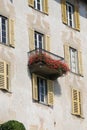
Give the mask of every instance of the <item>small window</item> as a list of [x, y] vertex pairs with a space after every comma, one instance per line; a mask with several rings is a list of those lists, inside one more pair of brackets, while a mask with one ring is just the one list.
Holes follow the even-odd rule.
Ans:
[[10, 90], [9, 89], [9, 64], [7, 62], [0, 60], [0, 89]]
[[13, 0], [10, 0], [11, 3], [13, 3]]
[[44, 49], [43, 38], [43, 34], [41, 34], [37, 32], [34, 33], [35, 39], [35, 50], [37, 48]]
[[28, 0], [28, 2], [29, 6], [30, 6], [37, 10], [41, 12], [45, 12], [43, 13], [48, 14], [48, 0]]
[[51, 106], [53, 106], [53, 96], [54, 98], [53, 89], [53, 81], [46, 79], [43, 77], [37, 76], [36, 74], [32, 74], [32, 78], [33, 92], [33, 100], [38, 101], [40, 103], [45, 104]]
[[66, 2], [66, 8], [67, 12], [66, 10], [67, 16], [67, 22], [68, 26], [70, 26], [74, 28], [74, 6]]
[[0, 16], [0, 42], [3, 44], [7, 44], [8, 42], [8, 22], [7, 18], [6, 18], [2, 16]]
[[81, 116], [82, 112], [81, 114], [81, 92], [79, 90], [75, 89], [72, 88], [72, 114], [76, 115], [77, 116]]
[[77, 73], [78, 73], [78, 54], [76, 49], [70, 48], [70, 67], [72, 72]]
[[44, 0], [34, 0], [34, 8], [40, 11], [42, 11], [42, 1]]
[[38, 89], [38, 98], [39, 102], [46, 104], [47, 104], [47, 80], [43, 79], [44, 78], [37, 77], [37, 81]]
[[69, 1], [68, 3], [68, 0], [61, 0], [61, 4], [62, 14], [62, 22], [67, 25], [71, 27], [72, 28], [76, 29], [76, 30], [80, 31], [80, 26], [79, 13], [79, 7], [78, 0], [73, 1], [75, 2], [71, 1], [72, 2]]

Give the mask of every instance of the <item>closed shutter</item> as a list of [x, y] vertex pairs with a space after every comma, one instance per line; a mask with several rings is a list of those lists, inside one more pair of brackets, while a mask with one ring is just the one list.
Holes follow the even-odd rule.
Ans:
[[66, 0], [61, 0], [61, 4], [62, 16], [62, 22], [66, 24], [67, 24], [67, 20], [66, 9]]
[[80, 92], [78, 90], [74, 89], [72, 89], [72, 113], [75, 115], [81, 115], [81, 105]]
[[79, 32], [80, 30], [80, 26], [79, 13], [79, 9], [77, 5], [75, 5], [75, 27]]
[[37, 80], [37, 76], [34, 74], [32, 74], [32, 80], [33, 92], [33, 98], [34, 100], [38, 100], [38, 91]]
[[78, 51], [78, 64], [79, 70], [79, 74], [83, 76], [83, 72], [82, 61], [82, 52], [80, 51]]
[[34, 0], [28, 0], [28, 5], [32, 7], [34, 7]]
[[5, 89], [9, 89], [9, 65], [4, 61], [0, 61], [0, 88]]
[[30, 51], [35, 49], [34, 36], [34, 30], [30, 28], [29, 29], [29, 49]]
[[70, 69], [70, 54], [69, 49], [69, 45], [64, 45], [64, 53], [65, 61], [68, 65]]
[[54, 97], [53, 86], [53, 81], [49, 80], [47, 80], [47, 84], [48, 92], [48, 105], [53, 106], [54, 101]]
[[50, 37], [47, 35], [45, 35], [45, 49], [48, 51], [50, 51]]
[[15, 20], [9, 19], [9, 45], [13, 47], [15, 47], [14, 36], [14, 21]]
[[43, 0], [43, 9], [44, 13], [48, 14], [48, 0]]

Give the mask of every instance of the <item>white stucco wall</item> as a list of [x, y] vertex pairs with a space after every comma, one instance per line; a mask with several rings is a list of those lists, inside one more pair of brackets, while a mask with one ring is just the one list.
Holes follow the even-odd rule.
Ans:
[[[0, 14], [14, 19], [15, 21], [15, 48], [13, 48], [6, 46], [0, 44], [0, 58], [10, 62], [11, 67], [10, 72], [11, 77], [11, 81], [10, 85], [11, 93], [0, 91], [0, 123], [2, 123], [12, 119], [17, 120], [21, 122], [25, 125], [26, 129], [27, 130], [31, 127], [29, 126], [34, 125], [38, 126], [38, 130], [42, 130], [40, 129], [47, 130], [75, 130], [79, 129], [80, 130], [86, 130], [87, 128], [87, 111], [86, 113], [87, 105], [87, 87], [86, 83], [87, 79], [87, 57], [87, 44], [86, 46], [87, 40], [87, 5], [83, 3], [80, 2], [80, 28], [81, 26], [80, 32], [70, 28], [62, 23], [61, 12], [61, 8], [60, 1], [58, 0], [49, 0], [49, 14], [48, 16], [29, 7], [28, 4], [27, 0], [14, 0], [13, 4], [11, 4], [9, 0], [0, 0]], [[68, 43], [76, 48], [81, 48], [82, 52], [84, 76], [82, 77], [69, 72], [67, 76], [61, 77], [54, 81], [54, 107], [52, 108], [49, 107], [41, 104], [35, 103], [32, 100], [32, 88], [31, 77], [27, 67], [28, 61], [29, 43], [28, 28], [32, 27], [37, 30], [43, 32], [41, 33], [50, 35], [51, 47], [51, 52], [63, 57], [64, 57], [64, 51], [63, 44]], [[82, 96], [82, 103], [83, 117], [85, 118], [79, 118], [71, 114], [71, 87], [74, 87], [81, 90]]]

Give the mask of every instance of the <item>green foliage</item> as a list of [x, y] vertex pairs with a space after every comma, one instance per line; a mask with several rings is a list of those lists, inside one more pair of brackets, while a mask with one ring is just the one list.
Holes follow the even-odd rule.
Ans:
[[9, 120], [11, 121], [5, 122], [5, 123], [0, 125], [0, 130], [26, 130], [23, 124], [19, 122], [14, 120]]

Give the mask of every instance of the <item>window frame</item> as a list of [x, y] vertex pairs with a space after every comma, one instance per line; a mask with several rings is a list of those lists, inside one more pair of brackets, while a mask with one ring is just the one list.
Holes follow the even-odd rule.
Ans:
[[[71, 28], [75, 28], [75, 21], [74, 18], [75, 20], [74, 11], [75, 13], [74, 9], [74, 5], [66, 1], [66, 11], [67, 21], [67, 25], [71, 27]], [[69, 6], [71, 8], [71, 12], [70, 13]], [[71, 17], [71, 18], [70, 19], [70, 17]], [[70, 24], [70, 22], [71, 22], [71, 23]]]
[[[5, 17], [1, 15], [0, 16], [0, 35], [1, 35], [0, 39], [0, 43], [4, 45], [8, 45], [8, 19]], [[3, 18], [5, 20], [5, 24], [2, 23]], [[7, 39], [6, 40], [4, 43], [3, 38]], [[4, 37], [3, 34], [3, 33], [6, 33]], [[3, 29], [3, 24], [5, 27]]]
[[[44, 39], [44, 35], [36, 31], [34, 31], [34, 41], [35, 49], [40, 48], [40, 49], [44, 49], [45, 48]], [[40, 42], [40, 38], [41, 36], [41, 40]], [[40, 44], [41, 44], [41, 45], [40, 46]]]
[[[78, 51], [75, 49], [71, 47], [69, 47], [70, 59], [70, 69], [73, 73], [77, 73], [77, 75], [79, 71], [78, 64]], [[73, 65], [75, 69], [74, 71], [73, 69]]]

